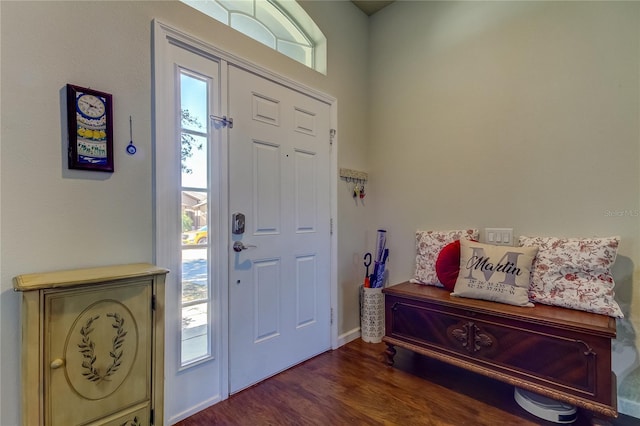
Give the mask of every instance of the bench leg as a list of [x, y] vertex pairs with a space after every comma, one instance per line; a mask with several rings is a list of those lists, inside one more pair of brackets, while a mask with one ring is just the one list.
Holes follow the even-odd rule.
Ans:
[[394, 364], [394, 357], [397, 351], [396, 350], [393, 344], [391, 344], [387, 343], [387, 348], [384, 353], [385, 353], [386, 363], [390, 366]]

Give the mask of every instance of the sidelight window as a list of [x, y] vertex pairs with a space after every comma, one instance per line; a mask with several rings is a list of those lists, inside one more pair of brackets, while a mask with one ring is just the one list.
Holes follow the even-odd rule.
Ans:
[[179, 73], [180, 93], [180, 107], [181, 209], [182, 234], [181, 239], [182, 290], [181, 309], [182, 314], [181, 365], [183, 366], [211, 357], [211, 298], [209, 257], [210, 249], [209, 239], [208, 184], [208, 97], [211, 81], [207, 78], [181, 68]]

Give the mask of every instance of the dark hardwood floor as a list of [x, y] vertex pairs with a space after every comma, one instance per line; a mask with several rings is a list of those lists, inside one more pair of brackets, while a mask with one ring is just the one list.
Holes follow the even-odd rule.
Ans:
[[[384, 364], [382, 354], [387, 345], [365, 343], [358, 339], [338, 349], [318, 356], [239, 393], [179, 423], [179, 426], [239, 425], [451, 425], [495, 426], [500, 425], [555, 425], [532, 416], [517, 405], [513, 398], [513, 387], [491, 379], [398, 348], [394, 368]], [[592, 418], [587, 412], [579, 411], [578, 419], [572, 425], [606, 424], [617, 426], [640, 426], [640, 420], [623, 415], [605, 422]]]

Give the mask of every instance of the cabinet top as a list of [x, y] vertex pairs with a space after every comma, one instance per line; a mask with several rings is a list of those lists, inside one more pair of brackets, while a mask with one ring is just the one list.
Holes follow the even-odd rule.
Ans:
[[162, 275], [167, 274], [170, 270], [150, 264], [144, 263], [119, 265], [81, 269], [67, 270], [19, 275], [13, 278], [14, 291], [27, 291], [44, 289], [49, 288], [61, 288], [117, 280], [149, 276]]

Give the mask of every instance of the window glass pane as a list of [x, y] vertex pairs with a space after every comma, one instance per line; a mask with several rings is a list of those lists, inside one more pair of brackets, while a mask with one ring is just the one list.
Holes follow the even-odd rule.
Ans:
[[211, 17], [229, 26], [228, 14], [227, 10], [224, 8], [217, 2], [213, 0], [180, 0], [183, 2]]
[[182, 114], [181, 121], [181, 128], [201, 132], [206, 132], [207, 128], [207, 117], [208, 113], [207, 106], [207, 81], [181, 72], [181, 110]]
[[247, 16], [233, 13], [231, 16], [231, 27], [260, 42], [274, 49], [276, 48], [276, 40], [273, 34], [269, 32], [269, 30], [256, 20]]
[[182, 328], [181, 357], [182, 365], [191, 363], [210, 356], [210, 337], [208, 316], [209, 303], [201, 303], [182, 307]]
[[[182, 342], [181, 362], [184, 365], [208, 357], [210, 353], [210, 347], [209, 295], [208, 250], [206, 242], [198, 245], [183, 245], [182, 258]], [[189, 237], [191, 241], [197, 240], [203, 232], [207, 240], [206, 231], [206, 225], [197, 230], [186, 233], [195, 237]]]
[[207, 188], [207, 138], [203, 136], [199, 136], [186, 132], [182, 132], [181, 137], [182, 187], [199, 188]]
[[298, 29], [288, 17], [284, 15], [272, 4], [266, 1], [256, 2], [256, 19], [262, 23], [274, 33], [277, 38], [286, 40], [309, 46], [310, 44], [306, 37]]
[[311, 47], [301, 46], [293, 43], [289, 43], [285, 41], [280, 40], [278, 43], [278, 51], [279, 51], [287, 56], [310, 67], [313, 67], [313, 53]]
[[196, 301], [206, 301], [208, 298], [208, 271], [207, 251], [206, 247], [196, 248], [192, 249], [183, 249], [182, 266], [182, 274], [183, 279], [182, 286], [182, 300], [184, 304]]
[[217, 0], [221, 5], [230, 12], [238, 12], [252, 16], [254, 15], [253, 10], [254, 4], [254, 0]]
[[208, 211], [207, 195], [206, 192], [192, 191], [182, 191], [182, 245], [187, 245], [189, 246], [207, 244], [208, 240], [208, 231], [207, 227]]

